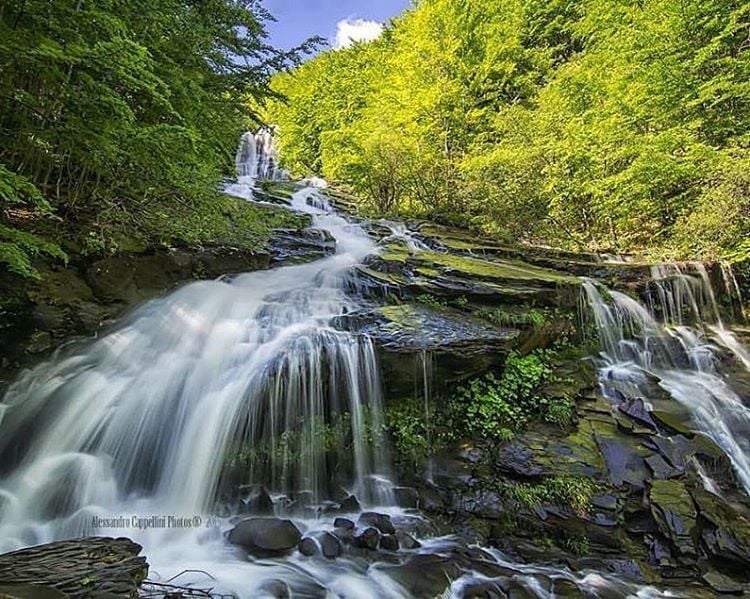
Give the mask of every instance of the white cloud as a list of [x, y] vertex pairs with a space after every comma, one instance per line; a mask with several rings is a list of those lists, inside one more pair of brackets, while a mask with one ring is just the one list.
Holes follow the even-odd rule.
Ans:
[[381, 23], [370, 20], [348, 18], [337, 22], [337, 30], [334, 42], [334, 48], [339, 49], [350, 47], [356, 42], [363, 41], [370, 41], [379, 37], [384, 29]]

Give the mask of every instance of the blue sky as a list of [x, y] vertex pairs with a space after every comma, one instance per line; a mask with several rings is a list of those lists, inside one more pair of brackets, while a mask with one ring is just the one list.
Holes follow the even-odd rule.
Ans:
[[310, 36], [319, 35], [328, 39], [335, 45], [338, 24], [344, 20], [349, 24], [342, 24], [344, 37], [348, 32], [353, 36], [372, 34], [374, 26], [366, 21], [385, 22], [390, 18], [399, 14], [411, 5], [410, 0], [264, 0], [264, 5], [276, 18], [278, 22], [267, 24], [273, 46], [286, 49], [295, 46]]

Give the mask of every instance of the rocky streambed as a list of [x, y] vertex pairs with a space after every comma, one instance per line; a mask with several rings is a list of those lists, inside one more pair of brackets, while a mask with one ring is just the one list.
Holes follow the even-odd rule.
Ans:
[[[371, 223], [364, 228], [381, 248], [347, 274], [346, 293], [359, 298], [356, 308], [335, 318], [335, 328], [373, 339], [383, 383], [384, 421], [364, 423], [369, 436], [389, 447], [395, 482], [372, 480], [378, 492], [358, 497], [339, 487], [338, 473], [351, 471], [355, 440], [324, 427], [319, 433], [337, 440], [324, 457], [331, 476], [327, 500], [306, 492], [270, 493], [252, 475], [266, 468], [275, 448], [233, 446], [225, 459], [215, 510], [224, 518], [221, 533], [239, 558], [260, 566], [281, 567], [286, 574], [247, 584], [258, 597], [324, 597], [333, 588], [306, 574], [319, 562], [330, 572], [347, 572], [376, 581], [397, 596], [515, 597], [656, 596], [663, 592], [684, 596], [750, 595], [750, 503], [735, 453], [663, 385], [665, 380], [643, 368], [635, 384], [601, 357], [603, 329], [592, 316], [583, 288], [585, 279], [649, 307], [654, 297], [654, 270], [650, 265], [538, 248], [510, 248], [460, 231], [428, 224]], [[52, 328], [39, 328], [12, 347], [28, 352], [41, 337], [47, 350], [66, 337], [71, 329], [57, 326], [79, 314], [90, 332], [124, 307], [183, 280], [312, 259], [334, 251], [329, 236], [316, 230], [280, 233], [274, 251], [262, 256], [245, 256], [236, 264], [212, 258], [225, 250], [194, 256], [119, 257], [117, 264], [87, 265], [84, 271], [51, 273], [48, 281], [74, 297], [52, 301], [38, 295], [31, 312], [38, 328], [48, 312]], [[713, 371], [736, 392], [738, 413], [749, 403], [750, 383], [741, 354], [718, 342], [709, 326], [687, 316], [683, 325], [703, 336]], [[730, 320], [738, 301], [724, 292], [719, 269], [693, 272], [686, 267], [688, 280], [712, 285], [715, 307]], [[27, 555], [0, 556], [0, 591], [23, 569]], [[619, 336], [644, 336], [625, 318]], [[265, 200], [285, 203], [289, 194], [271, 190]], [[140, 589], [169, 596], [167, 590], [145, 584]], [[339, 596], [358, 596], [354, 585], [339, 592]], [[672, 370], [692, 369], [688, 356]], [[156, 276], [138, 274], [142, 260]], [[652, 345], [654, 355], [677, 353]], [[302, 458], [288, 438], [292, 459]], [[139, 569], [132, 578], [139, 585], [145, 574]], [[740, 439], [741, 426], [725, 431]], [[92, 541], [78, 541], [77, 549], [85, 550]], [[373, 508], [372, 496], [386, 497]], [[89, 596], [79, 589], [71, 596]]]

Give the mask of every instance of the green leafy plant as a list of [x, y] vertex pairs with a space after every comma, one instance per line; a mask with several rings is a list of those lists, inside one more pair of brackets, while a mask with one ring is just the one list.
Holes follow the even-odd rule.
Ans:
[[398, 466], [405, 468], [421, 465], [427, 457], [435, 451], [436, 447], [430, 445], [430, 439], [434, 437], [432, 424], [428, 422], [423, 403], [414, 399], [399, 402], [387, 408], [385, 415], [386, 427], [393, 445], [394, 453], [394, 458]]
[[573, 511], [580, 515], [584, 515], [589, 511], [592, 498], [599, 488], [597, 483], [590, 478], [575, 476], [552, 476], [538, 483], [515, 483], [503, 485], [499, 490], [503, 495], [516, 501], [528, 507], [533, 507], [548, 503], [570, 506]]
[[416, 300], [420, 303], [428, 307], [433, 310], [437, 311], [446, 309], [448, 307], [448, 303], [442, 298], [433, 295], [427, 294], [422, 294], [417, 296]]
[[492, 374], [473, 380], [466, 386], [459, 389], [453, 403], [465, 420], [467, 428], [483, 435], [503, 439], [509, 436], [508, 431], [517, 430], [525, 426], [534, 415], [545, 411], [549, 400], [544, 394], [542, 386], [553, 375], [544, 352], [539, 351], [522, 356], [514, 352], [508, 356], [500, 379]]

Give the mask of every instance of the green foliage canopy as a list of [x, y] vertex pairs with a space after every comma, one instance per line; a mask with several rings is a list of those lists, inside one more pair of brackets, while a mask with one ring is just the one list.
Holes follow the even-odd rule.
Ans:
[[743, 259], [750, 253], [747, 235], [750, 230], [750, 5], [740, 0], [422, 0], [392, 23], [378, 40], [326, 53], [273, 80], [273, 88], [288, 99], [271, 103], [266, 117], [280, 127], [282, 154], [292, 171], [316, 174], [350, 185], [373, 212], [414, 214], [471, 226], [509, 241], [553, 244], [576, 249], [636, 251], [706, 258]]
[[238, 134], [257, 119], [248, 107], [270, 95], [269, 82], [273, 73], [299, 61], [299, 53], [310, 49], [311, 43], [290, 52], [279, 52], [267, 45], [264, 23], [268, 16], [257, 0], [206, 0], [194, 3], [169, 0], [7, 0], [0, 5], [0, 262], [22, 274], [31, 274], [29, 259], [39, 251], [59, 255], [59, 251], [27, 234], [34, 221], [54, 214], [71, 224], [83, 219], [99, 224], [111, 218], [131, 217], [133, 224], [159, 204], [181, 200], [189, 211], [190, 203], [214, 191], [231, 159]]

